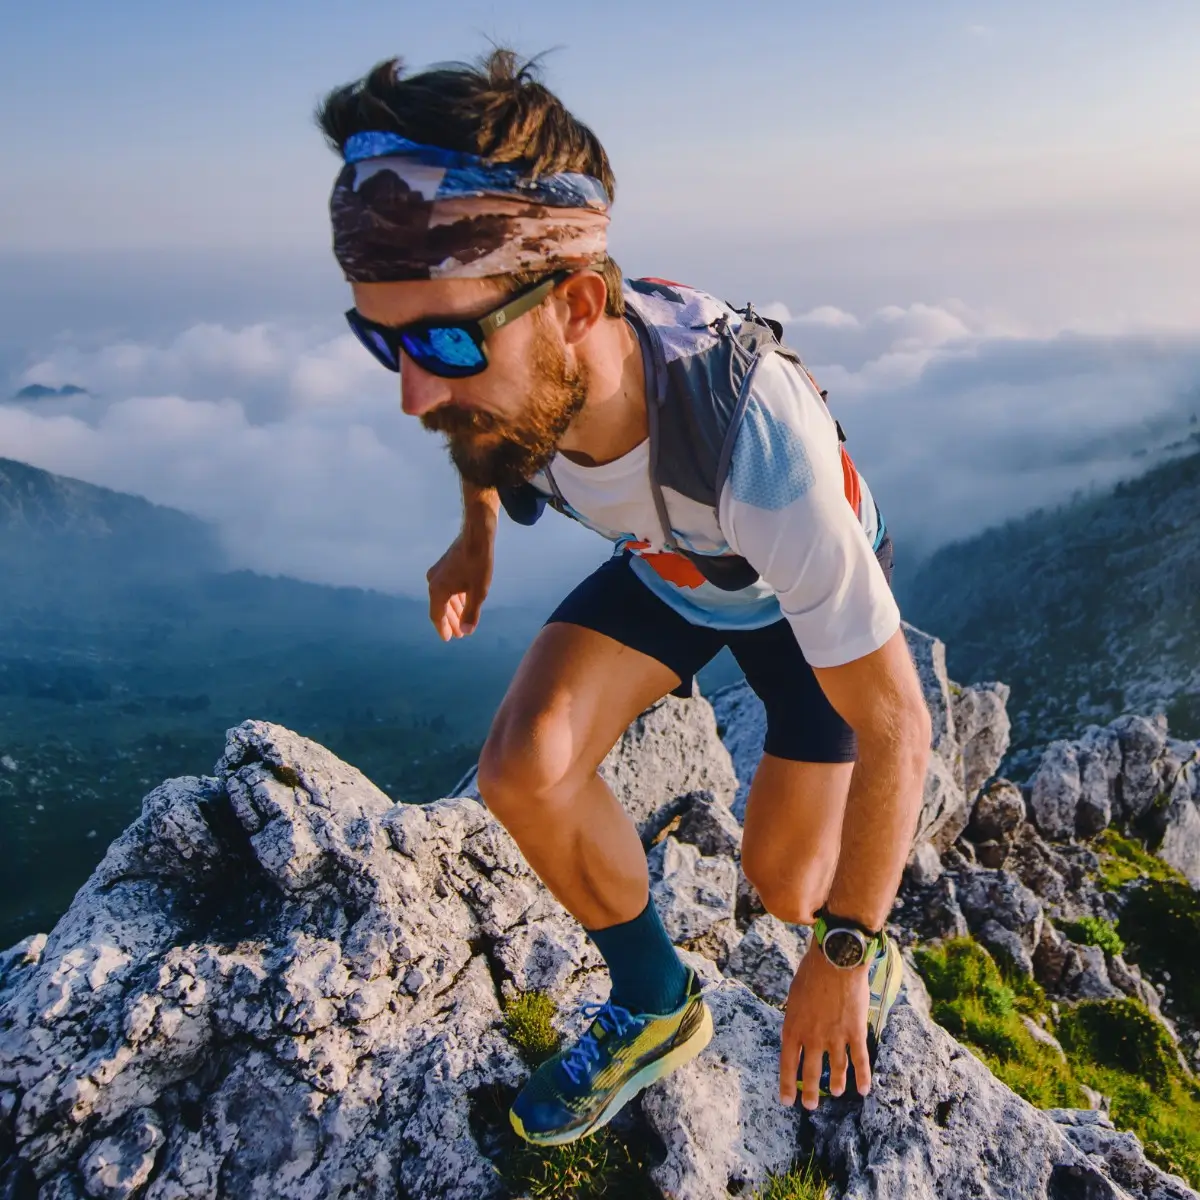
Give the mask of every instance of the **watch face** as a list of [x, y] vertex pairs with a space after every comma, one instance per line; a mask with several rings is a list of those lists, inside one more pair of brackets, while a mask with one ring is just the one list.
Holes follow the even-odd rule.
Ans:
[[846, 968], [856, 967], [863, 962], [865, 954], [865, 940], [861, 934], [854, 930], [844, 929], [832, 929], [826, 935], [823, 942], [823, 949], [826, 956], [835, 966]]

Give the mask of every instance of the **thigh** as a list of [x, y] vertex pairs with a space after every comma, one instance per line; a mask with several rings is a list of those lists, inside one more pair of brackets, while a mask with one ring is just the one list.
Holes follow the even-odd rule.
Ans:
[[683, 697], [691, 697], [693, 677], [724, 645], [724, 636], [718, 631], [691, 623], [659, 598], [636, 577], [627, 554], [612, 557], [576, 587], [549, 617], [546, 625], [566, 623], [604, 635], [623, 646], [657, 661], [674, 673], [677, 682], [669, 690]]

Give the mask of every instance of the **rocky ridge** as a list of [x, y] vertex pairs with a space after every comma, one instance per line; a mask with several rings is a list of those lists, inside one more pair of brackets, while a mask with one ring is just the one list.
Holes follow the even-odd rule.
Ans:
[[[541, 989], [558, 1001], [564, 1032], [575, 1032], [579, 1003], [604, 998], [607, 980], [593, 946], [529, 870], [508, 835], [470, 793], [420, 806], [395, 805], [362, 775], [320, 746], [281, 727], [251, 720], [232, 730], [212, 776], [168, 779], [145, 798], [141, 817], [116, 841], [57, 926], [0, 954], [0, 1196], [64, 1200], [187, 1200], [211, 1197], [499, 1198], [510, 1195], [492, 1161], [503, 1134], [489, 1125], [487, 1097], [512, 1095], [529, 1071], [504, 1032], [503, 1005], [517, 993]], [[842, 1200], [906, 1197], [1195, 1198], [1195, 1192], [1148, 1161], [1134, 1136], [1116, 1131], [1103, 1109], [1039, 1111], [1021, 1099], [929, 1017], [928, 997], [915, 973], [885, 1032], [872, 1093], [863, 1101], [825, 1101], [814, 1116], [778, 1105], [775, 1088], [782, 1001], [804, 945], [796, 931], [764, 913], [736, 865], [745, 792], [762, 746], [762, 710], [743, 684], [707, 700], [667, 698], [633, 723], [603, 768], [649, 848], [653, 891], [668, 928], [705, 981], [717, 1032], [704, 1055], [646, 1092], [624, 1117], [657, 1149], [649, 1178], [666, 1198], [707, 1200], [742, 1194], [814, 1150]], [[1050, 748], [1026, 790], [992, 777], [1009, 742], [1003, 684], [958, 688], [947, 679], [942, 643], [908, 629], [935, 726], [920, 829], [892, 927], [905, 944], [969, 931], [1063, 999], [1131, 995], [1162, 1012], [1162, 991], [1122, 957], [1068, 941], [1053, 919], [1111, 914], [1114, 898], [1091, 883], [1096, 854], [1074, 838], [1109, 814], [1156, 823], [1164, 854], [1195, 882], [1200, 871], [1200, 773], [1158, 722], [1130, 717]]]

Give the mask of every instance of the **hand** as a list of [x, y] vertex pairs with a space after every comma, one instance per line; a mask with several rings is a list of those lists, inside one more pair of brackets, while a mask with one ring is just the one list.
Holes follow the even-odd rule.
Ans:
[[865, 1095], [870, 1089], [871, 1075], [866, 1036], [869, 1001], [868, 967], [864, 965], [850, 970], [838, 968], [829, 963], [821, 949], [813, 943], [799, 966], [788, 994], [780, 1060], [780, 1100], [789, 1107], [795, 1102], [799, 1061], [803, 1050], [802, 1105], [809, 1111], [816, 1109], [819, 1098], [819, 1082], [826, 1052], [830, 1063], [830, 1093], [839, 1097], [845, 1090], [848, 1063], [847, 1046], [853, 1061], [859, 1094]]
[[494, 557], [494, 528], [467, 527], [463, 530], [440, 559], [427, 572], [431, 620], [443, 641], [470, 635], [477, 625], [482, 605], [488, 593], [492, 577]]

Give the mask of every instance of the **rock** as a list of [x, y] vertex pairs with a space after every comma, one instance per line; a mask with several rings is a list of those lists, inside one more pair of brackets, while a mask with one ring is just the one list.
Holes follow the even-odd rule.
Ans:
[[778, 1101], [779, 1056], [783, 1015], [757, 999], [746, 986], [726, 980], [705, 993], [714, 1021], [714, 1038], [708, 1050], [643, 1095], [642, 1110], [666, 1149], [666, 1160], [650, 1174], [668, 1200], [727, 1200], [731, 1186], [749, 1192], [763, 1182], [768, 1174], [786, 1172], [795, 1156], [801, 1117], [800, 1107], [786, 1108]]
[[1200, 888], [1200, 765], [1197, 760], [1200, 756], [1199, 750], [1193, 749], [1192, 756], [1172, 770], [1177, 759], [1169, 760], [1167, 781], [1164, 790], [1166, 802], [1162, 817], [1162, 834], [1156, 853], [1166, 862], [1181, 872], [1195, 888]]
[[[992, 1198], [1094, 1196], [1118, 1196], [1102, 1169], [1071, 1144], [1058, 1124], [999, 1084], [981, 1062], [936, 1026], [929, 1024], [908, 1004], [894, 1008], [882, 1042], [871, 1092], [860, 1102], [824, 1103], [810, 1119], [816, 1147], [823, 1161], [831, 1163], [845, 1200], [944, 1200], [961, 1197]], [[1059, 1189], [1065, 1173], [1075, 1173], [1071, 1186], [1092, 1187], [1090, 1192]], [[909, 1070], [905, 1064], [922, 1063], [921, 1071]]]
[[80, 1159], [80, 1172], [86, 1194], [99, 1200], [126, 1200], [142, 1189], [150, 1178], [164, 1135], [154, 1109], [143, 1108], [134, 1111], [124, 1122], [119, 1134], [106, 1137], [93, 1145]]
[[992, 869], [1000, 869], [1006, 865], [1010, 855], [1011, 843], [1005, 839], [1000, 841], [982, 841], [976, 847], [977, 861], [981, 866]]
[[987, 920], [980, 927], [977, 935], [980, 942], [999, 959], [1006, 959], [1024, 976], [1032, 978], [1034, 974], [1034, 967], [1030, 951], [1017, 933], [994, 920]]
[[1032, 956], [1035, 978], [1048, 992], [1057, 993], [1061, 991], [1063, 978], [1070, 955], [1071, 942], [1050, 922], [1045, 920], [1040, 937]]
[[672, 940], [709, 957], [720, 966], [724, 964], [738, 937], [733, 921], [738, 869], [729, 858], [703, 856], [696, 846], [681, 843], [669, 835], [651, 850], [648, 856], [652, 882], [651, 893], [665, 928]]
[[1154, 802], [1161, 789], [1161, 780], [1158, 761], [1165, 747], [1167, 736], [1166, 718], [1161, 715], [1151, 719], [1127, 714], [1111, 722], [1108, 729], [1117, 736], [1122, 756], [1120, 779], [1120, 803], [1117, 815], [1122, 821], [1133, 822], [1145, 814]]
[[789, 925], [768, 914], [756, 918], [730, 955], [724, 974], [744, 982], [760, 998], [773, 1005], [782, 1006], [786, 1001], [791, 984], [811, 938], [809, 927]]
[[1056, 1038], [1027, 1015], [1021, 1015], [1021, 1022], [1032, 1039], [1040, 1044], [1052, 1049], [1065, 1061], [1067, 1057], [1062, 1046]]
[[1043, 910], [1037, 896], [1020, 882], [1017, 876], [1005, 870], [978, 869], [959, 875], [957, 883], [957, 898], [971, 928], [978, 931], [988, 922], [994, 922], [1018, 935], [1028, 950], [1032, 951], [1040, 939], [1043, 922]]
[[958, 902], [956, 885], [953, 878], [944, 874], [937, 882], [924, 901], [922, 932], [931, 939], [946, 939], [965, 936], [969, 933], [969, 926]]
[[981, 792], [975, 802], [966, 834], [974, 843], [1008, 840], [1026, 818], [1025, 801], [1018, 786], [1005, 779], [998, 779]]
[[738, 860], [740, 853], [742, 829], [729, 807], [715, 798], [711, 792], [701, 791], [684, 798], [684, 806], [678, 825], [672, 832], [678, 841], [696, 846], [705, 856], [723, 856]]
[[1077, 1000], [1090, 999], [1110, 999], [1120, 997], [1122, 993], [1113, 985], [1109, 977], [1104, 951], [1097, 946], [1080, 946], [1072, 943], [1069, 948], [1060, 986], [1063, 994]]
[[936, 882], [943, 872], [941, 857], [930, 842], [919, 842], [914, 848], [909, 861], [907, 869], [911, 882], [918, 887], [928, 886]]
[[1131, 1195], [1150, 1197], [1154, 1200], [1190, 1200], [1195, 1194], [1181, 1178], [1163, 1171], [1147, 1160], [1139, 1140], [1133, 1133], [1116, 1131], [1106, 1118], [1094, 1121], [1078, 1121], [1062, 1124], [1063, 1131], [1073, 1145], [1094, 1160], [1102, 1163], [1111, 1179]]
[[1080, 796], [1076, 816], [1076, 831], [1079, 836], [1086, 837], [1094, 836], [1111, 823], [1116, 806], [1121, 769], [1121, 750], [1119, 738], [1113, 730], [1089, 726], [1077, 744], [1076, 754], [1080, 778]]
[[1081, 784], [1078, 760], [1074, 745], [1064, 739], [1049, 743], [1029, 783], [1031, 813], [1041, 833], [1050, 839], [1067, 840], [1075, 835], [1077, 811], [1081, 794]]
[[953, 700], [952, 710], [956, 736], [962, 752], [965, 791], [968, 798], [974, 797], [982, 786], [997, 770], [1010, 744], [1011, 727], [1006, 708], [1011, 689], [1004, 683], [991, 682], [965, 686]]

